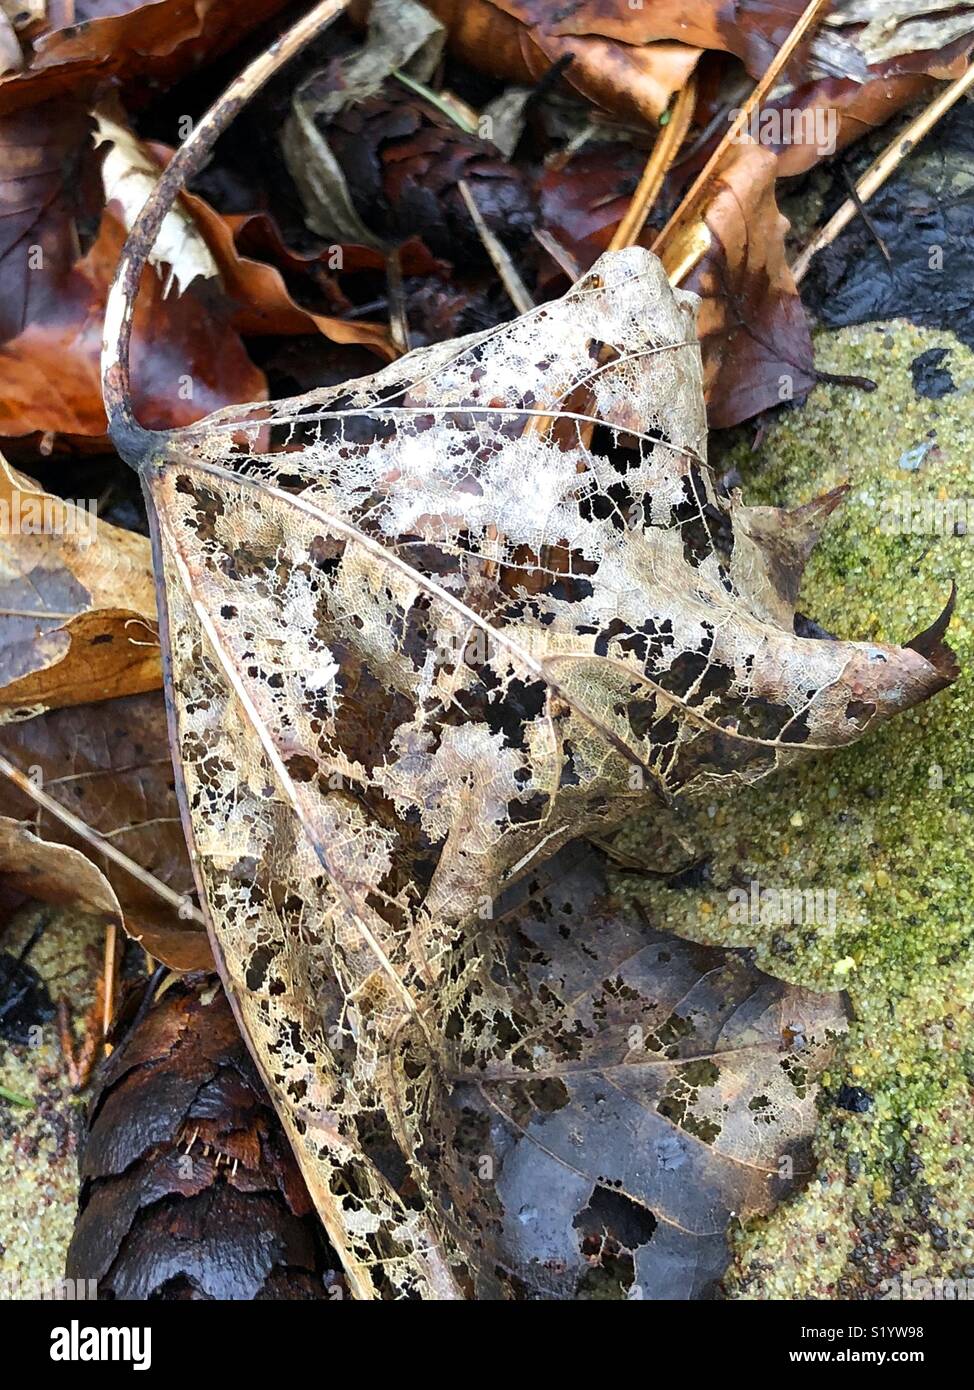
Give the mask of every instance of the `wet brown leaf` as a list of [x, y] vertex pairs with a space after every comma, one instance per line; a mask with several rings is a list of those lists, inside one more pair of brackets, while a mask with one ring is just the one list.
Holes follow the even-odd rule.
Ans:
[[[0, 752], [17, 768], [30, 775], [54, 799], [188, 904], [193, 900], [194, 885], [177, 802], [163, 698], [158, 691], [94, 705], [56, 710], [41, 718], [6, 725], [0, 732]], [[0, 814], [26, 822], [46, 842], [65, 844], [89, 857], [108, 880], [122, 910], [125, 929], [153, 955], [175, 969], [190, 970], [211, 967], [212, 957], [206, 933], [197, 922], [162, 899], [157, 891], [99, 853], [5, 779], [0, 779]]]
[[285, 7], [286, 0], [249, 0], [245, 7], [232, 0], [147, 0], [144, 4], [125, 0], [84, 0], [74, 8], [76, 22], [69, 22], [65, 9], [50, 11], [50, 20], [60, 21], [61, 26], [53, 30], [48, 25], [29, 43], [23, 71], [7, 73], [0, 80], [0, 113], [10, 112], [68, 92], [75, 98], [112, 79], [143, 89], [147, 79], [164, 86], [209, 58], [227, 50], [252, 29]]
[[362, 320], [349, 320], [308, 310], [297, 303], [288, 291], [280, 271], [274, 266], [243, 254], [236, 244], [232, 222], [216, 213], [202, 198], [186, 195], [186, 201], [218, 262], [226, 294], [237, 304], [232, 323], [238, 332], [248, 335], [299, 335], [318, 331], [334, 343], [366, 347], [385, 361], [397, 356], [386, 325]]
[[[657, 122], [696, 65], [701, 50], [685, 19], [686, 5], [680, 4], [684, 23], [673, 22], [666, 42], [650, 43], [637, 35], [638, 15], [623, 2], [611, 8], [625, 17], [619, 23], [606, 25], [598, 15], [590, 26], [571, 24], [571, 10], [555, 9], [540, 0], [429, 0], [428, 7], [447, 27], [450, 50], [473, 67], [514, 82], [533, 82], [568, 55], [571, 59], [562, 79], [588, 100], [621, 116]], [[656, 11], [655, 0], [646, 10]]]
[[[44, 296], [30, 294], [31, 305], [43, 303], [45, 312], [29, 319], [21, 332], [0, 346], [0, 372], [5, 386], [0, 406], [0, 438], [47, 432], [74, 438], [103, 438], [107, 429], [100, 388], [99, 362], [105, 301], [126, 231], [112, 204], [103, 212], [96, 242], [65, 276], [53, 268], [30, 269], [26, 238], [18, 246], [21, 276], [58, 274], [58, 283]], [[160, 427], [191, 421], [221, 403], [252, 398], [265, 392], [264, 378], [251, 361], [232, 323], [233, 307], [213, 284], [198, 279], [183, 295], [166, 295], [163, 280], [151, 269], [146, 274], [138, 305], [134, 362], [135, 395], [145, 418]]]
[[82, 704], [155, 688], [162, 682], [150, 548], [145, 538], [99, 519], [95, 511], [44, 493], [31, 479], [11, 468], [0, 454], [0, 670], [0, 721], [71, 704]]
[[751, 144], [736, 146], [716, 177], [702, 216], [710, 233], [709, 248], [682, 286], [701, 296], [698, 326], [703, 360], [709, 424], [716, 429], [736, 424], [782, 401], [803, 399], [815, 381], [812, 344], [808, 323], [785, 255], [785, 236], [789, 223], [778, 210], [775, 198], [777, 163], [774, 152]]
[[97, 215], [102, 202], [99, 176], [89, 155], [91, 122], [83, 105], [66, 100], [0, 119], [0, 294], [0, 341], [15, 337], [32, 322], [52, 319], [60, 313], [60, 302], [70, 290], [73, 267], [80, 256], [77, 224]]
[[69, 846], [39, 838], [26, 825], [0, 815], [0, 881], [4, 894], [14, 893], [63, 906], [74, 906], [85, 912], [121, 923], [121, 910], [107, 879], [85, 854]]

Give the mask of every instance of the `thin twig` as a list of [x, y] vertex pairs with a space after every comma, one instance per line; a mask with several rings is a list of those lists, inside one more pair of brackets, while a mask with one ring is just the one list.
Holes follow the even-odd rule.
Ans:
[[666, 175], [685, 138], [690, 125], [696, 98], [696, 80], [692, 74], [678, 94], [667, 124], [661, 128], [629, 207], [615, 231], [608, 249], [614, 251], [633, 245], [639, 236], [656, 201]]
[[62, 996], [57, 1003], [57, 1019], [59, 1038], [62, 1054], [68, 1074], [69, 1085], [72, 1091], [77, 1091], [79, 1075], [75, 1058], [70, 1006], [68, 1000]]
[[34, 1108], [34, 1103], [31, 1099], [0, 1084], [0, 1098], [11, 1104], [26, 1108]]
[[205, 927], [205, 920], [200, 912], [190, 904], [185, 896], [177, 893], [113, 845], [102, 835], [38, 787], [4, 756], [0, 755], [0, 774], [4, 775], [39, 806], [59, 820], [98, 852], [104, 855], [181, 913], [184, 918]]
[[80, 1091], [84, 1089], [89, 1081], [104, 1044], [104, 1035], [102, 1031], [102, 1023], [105, 1007], [105, 989], [106, 981], [100, 974], [97, 980], [95, 997], [85, 1016], [83, 1041], [79, 1052], [75, 1054], [74, 1061], [76, 1072], [75, 1090]]
[[536, 240], [547, 252], [559, 267], [573, 283], [581, 277], [582, 267], [573, 254], [554, 237], [548, 229], [535, 227], [531, 229]]
[[116, 923], [110, 921], [106, 928], [103, 969], [104, 983], [102, 1001], [101, 1036], [103, 1040], [107, 1038], [114, 1020], [118, 973], [118, 928]]
[[480, 211], [466, 181], [461, 179], [458, 186], [476, 230], [497, 272], [508, 295], [520, 315], [526, 313], [535, 307], [534, 302], [523, 282], [508, 252], [487, 224]]
[[652, 249], [661, 255], [661, 247], [679, 234], [696, 217], [706, 191], [728, 148], [748, 123], [752, 113], [760, 104], [771, 89], [796, 48], [830, 0], [811, 0], [771, 63], [756, 85], [697, 176], [681, 203], [656, 239]]
[[869, 212], [858, 193], [855, 182], [847, 166], [843, 164], [841, 172], [851, 199], [861, 220], [875, 242], [887, 263], [892, 265], [892, 259], [889, 250]]
[[394, 245], [389, 251], [386, 257], [386, 276], [390, 335], [394, 345], [400, 353], [408, 353], [410, 349], [410, 336], [399, 247]]
[[[963, 75], [949, 85], [903, 130], [886, 147], [855, 185], [860, 205], [867, 202], [936, 123], [974, 84], [974, 63]], [[850, 197], [816, 235], [792, 265], [792, 274], [797, 284], [803, 279], [814, 256], [831, 243], [857, 214], [857, 203]]]

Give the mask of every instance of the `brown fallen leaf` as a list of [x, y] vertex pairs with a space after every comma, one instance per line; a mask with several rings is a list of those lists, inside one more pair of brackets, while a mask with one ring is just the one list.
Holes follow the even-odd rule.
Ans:
[[312, 311], [301, 306], [290, 295], [279, 270], [274, 266], [247, 256], [240, 251], [235, 240], [233, 219], [224, 219], [200, 197], [186, 195], [186, 201], [218, 262], [226, 292], [237, 306], [233, 316], [233, 325], [240, 333], [257, 336], [265, 334], [297, 335], [318, 331], [334, 343], [365, 347], [387, 362], [398, 355], [386, 325], [362, 320], [348, 320]]
[[[447, 28], [450, 51], [475, 68], [514, 82], [535, 82], [555, 65], [570, 57], [571, 62], [564, 70], [561, 79], [590, 101], [621, 116], [656, 123], [696, 66], [700, 52], [684, 18], [683, 31], [668, 36], [676, 41], [647, 43], [643, 38], [624, 36], [636, 13], [621, 3], [615, 8], [629, 15], [630, 24], [608, 38], [605, 26], [594, 25], [583, 33], [566, 27], [563, 11], [537, 0], [428, 0], [428, 7]], [[360, 14], [369, 6], [358, 5]], [[677, 7], [685, 14], [685, 3]]]
[[57, 317], [62, 299], [70, 292], [73, 267], [81, 255], [77, 226], [98, 215], [102, 202], [100, 179], [89, 154], [91, 122], [84, 105], [67, 99], [0, 119], [0, 323], [0, 342], [16, 336], [30, 323]]
[[[785, 237], [789, 225], [775, 202], [775, 181], [779, 171], [774, 152], [747, 142], [733, 147], [711, 186], [702, 212], [706, 230], [690, 261], [694, 268], [678, 282], [701, 297], [697, 326], [702, 353], [709, 426], [719, 428], [735, 424], [785, 400], [800, 400], [816, 381], [811, 340], [806, 317], [786, 260]], [[626, 211], [643, 162], [639, 152], [626, 145], [609, 145], [578, 153], [562, 171], [545, 173], [540, 184], [543, 224], [585, 270], [605, 248]], [[663, 260], [671, 275], [679, 272], [685, 247], [678, 241], [665, 249]], [[653, 240], [654, 231], [646, 230], [639, 240], [645, 245]]]
[[121, 910], [107, 879], [85, 854], [69, 846], [44, 840], [36, 836], [22, 823], [0, 816], [0, 882], [5, 896], [12, 893], [63, 906], [74, 906], [85, 912], [117, 923], [121, 922]]
[[215, 977], [198, 975], [173, 983], [130, 1030], [97, 1075], [88, 1108], [88, 1129], [80, 1159], [82, 1185], [77, 1222], [67, 1256], [67, 1278], [97, 1281], [99, 1299], [332, 1299], [344, 1293], [336, 1260], [313, 1216], [313, 1207], [286, 1140], [242, 1040], [232, 1012]]
[[0, 454], [0, 722], [60, 706], [85, 703], [156, 688], [162, 681], [150, 547], [145, 538], [100, 520], [93, 509], [45, 493], [29, 478], [13, 469]]
[[768, 102], [765, 109], [772, 113], [789, 112], [789, 121], [801, 121], [804, 128], [822, 133], [825, 138], [821, 143], [814, 138], [783, 142], [780, 135], [787, 128], [783, 121], [768, 123], [762, 145], [774, 151], [778, 158], [778, 177], [790, 177], [803, 173], [851, 145], [875, 128], [884, 124], [934, 86], [933, 79], [923, 74], [906, 73], [892, 76], [878, 75], [860, 83], [828, 78], [786, 93]]
[[[79, 835], [4, 778], [0, 778], [0, 814], [28, 823], [45, 842], [61, 842], [89, 856], [108, 880], [122, 910], [125, 929], [155, 957], [178, 971], [213, 967], [206, 931], [188, 909], [194, 897], [194, 884], [177, 804], [163, 698], [158, 691], [91, 705], [56, 710], [43, 717], [6, 725], [0, 732], [0, 753], [88, 827], [97, 838], [102, 836], [150, 876], [148, 882], [97, 852], [97, 844]], [[186, 903], [182, 912], [159, 894], [158, 884]]]
[[[725, 0], [698, 0], [690, 6], [683, 0], [656, 0], [634, 5], [628, 0], [579, 0], [571, 5], [554, 9], [542, 0], [482, 0], [487, 4], [513, 17], [533, 31], [538, 30], [567, 42], [573, 39], [587, 41], [595, 37], [636, 48], [668, 42], [730, 53], [741, 59], [752, 76], [758, 78], [782, 46], [806, 7], [809, 0], [738, 0], [730, 7]], [[808, 40], [795, 59], [802, 62], [810, 44]], [[431, 7], [436, 11], [441, 0], [435, 0]]]
[[[0, 346], [0, 371], [5, 387], [0, 404], [0, 438], [49, 432], [75, 439], [102, 439], [107, 426], [99, 390], [99, 359], [105, 303], [112, 271], [125, 239], [125, 227], [111, 205], [104, 210], [96, 241], [47, 299], [48, 312], [28, 322], [21, 332]], [[252, 363], [232, 322], [233, 308], [219, 291], [199, 280], [183, 296], [165, 295], [163, 281], [150, 269], [140, 299], [135, 351], [136, 393], [145, 416], [158, 424], [195, 419], [218, 404], [262, 394], [266, 389], [263, 375]], [[47, 275], [47, 268], [31, 271], [25, 257], [22, 274]]]
[[[779, 211], [775, 198], [775, 181], [778, 171], [774, 152], [748, 143], [734, 147], [714, 180], [702, 217], [710, 233], [708, 248], [682, 286], [702, 297], [698, 317], [709, 425], [713, 428], [729, 427], [783, 401], [802, 400], [816, 381], [810, 330], [786, 257], [785, 238], [789, 223]], [[679, 245], [664, 252], [664, 265], [679, 258]]]
[[[640, 247], [605, 255], [567, 295], [496, 330], [418, 351], [369, 378], [273, 405], [231, 409], [164, 436], [145, 431], [132, 413], [127, 367], [131, 303], [151, 240], [176, 192], [236, 105], [342, 6], [325, 0], [238, 80], [176, 157], [124, 253], [108, 319], [120, 332], [106, 347], [103, 376], [114, 441], [142, 476], [163, 563], [172, 720], [185, 809], [222, 975], [356, 1297], [462, 1298], [485, 1276], [477, 1229], [453, 1221], [444, 1200], [454, 1044], [495, 1048], [519, 1025], [468, 949], [503, 891], [580, 834], [601, 833], [646, 798], [741, 787], [799, 756], [848, 743], [954, 680], [957, 669], [936, 625], [922, 649], [798, 636], [792, 596], [824, 506], [778, 519], [719, 499], [704, 463], [706, 422], [692, 297], [671, 289], [660, 261]], [[266, 452], [268, 437], [288, 440], [287, 453]]]
[[468, 1009], [454, 1011], [445, 1046], [453, 1093], [444, 1124], [433, 1131], [453, 1215], [476, 1233], [482, 1295], [571, 1300], [594, 1298], [665, 1300], [713, 1297], [729, 1258], [729, 1237], [739, 1224], [766, 1213], [806, 1181], [814, 1169], [810, 1143], [817, 1119], [818, 1080], [847, 1024], [842, 997], [784, 985], [755, 969], [744, 952], [702, 948], [661, 932], [608, 897], [600, 856], [576, 844], [498, 903], [498, 919], [470, 932], [462, 952]]
[[[10, 157], [0, 180], [0, 197], [8, 208], [0, 232], [0, 366], [6, 388], [0, 407], [0, 437], [37, 433], [101, 437], [105, 427], [98, 376], [98, 356], [107, 284], [124, 236], [170, 152], [135, 139], [116, 100], [97, 108], [93, 119], [80, 105], [56, 102], [0, 119], [0, 146]], [[159, 424], [186, 422], [221, 403], [262, 394], [265, 381], [246, 353], [239, 334], [323, 334], [333, 341], [367, 347], [385, 361], [396, 355], [386, 326], [305, 310], [290, 297], [279, 270], [238, 252], [230, 225], [201, 199], [186, 195], [171, 213], [156, 258], [156, 275], [148, 275], [140, 306], [137, 384], [142, 410]], [[95, 244], [82, 257], [77, 227], [99, 219], [102, 225]], [[187, 293], [168, 293], [170, 281]]]
[[[73, 23], [65, 8], [49, 10], [49, 24], [28, 43], [24, 69], [0, 76], [0, 115], [70, 92], [72, 98], [92, 92], [110, 79], [144, 89], [147, 80], [164, 85], [230, 48], [246, 34], [285, 7], [286, 0], [248, 0], [246, 7], [229, 0], [149, 0], [121, 5], [115, 0], [87, 0], [84, 17]], [[50, 29], [50, 21], [59, 22], [61, 27]]]
[[[587, 0], [558, 8], [536, 0], [432, 0], [428, 5], [448, 28], [451, 47], [472, 66], [515, 81], [533, 80], [561, 56], [573, 55], [563, 79], [594, 103], [622, 117], [656, 120], [692, 70], [686, 56], [706, 49], [739, 57], [752, 79], [761, 77], [805, 9], [808, 0], [743, 0], [729, 7], [724, 0], [651, 0], [636, 6], [625, 0]], [[770, 111], [804, 112], [834, 123], [835, 144], [824, 150], [814, 141], [783, 142], [772, 132], [764, 143], [779, 152], [781, 177], [803, 172], [890, 118], [931, 87], [931, 77], [956, 76], [974, 42], [974, 23], [965, 12], [925, 26], [908, 6], [895, 16], [890, 10], [891, 0], [883, 0], [868, 28], [854, 5], [832, 6], [790, 59], [781, 91], [764, 106]]]
[[[585, 64], [590, 45], [615, 46], [614, 62], [632, 62], [641, 51], [654, 55], [677, 44], [737, 56], [753, 79], [759, 78], [777, 54], [807, 6], [808, 0], [738, 0], [731, 6], [724, 0], [649, 0], [635, 5], [628, 0], [581, 0], [556, 8], [540, 0], [476, 0], [458, 5], [457, 0], [430, 0], [429, 7], [447, 25], [451, 44], [472, 66], [496, 70], [503, 63], [513, 78], [519, 55], [523, 63], [534, 44], [545, 53], [572, 52]], [[786, 73], [792, 87], [807, 84], [811, 78], [839, 78], [838, 85], [848, 96], [854, 85], [911, 72], [941, 75], [974, 46], [974, 22], [968, 9], [960, 13], [946, 3], [939, 8], [955, 12], [931, 21], [932, 3], [918, 7], [909, 0], [864, 0], [860, 5], [844, 0], [830, 6], [790, 59]], [[607, 88], [600, 104], [620, 114], [632, 114], [632, 96]], [[595, 98], [578, 80], [574, 83], [583, 94]]]
[[[170, 278], [182, 289], [196, 278], [217, 279], [233, 309], [230, 320], [236, 331], [249, 335], [322, 333], [333, 342], [367, 347], [386, 361], [397, 355], [385, 326], [365, 321], [350, 321], [304, 309], [293, 300], [277, 268], [241, 254], [236, 245], [232, 223], [218, 214], [203, 198], [184, 193], [165, 222], [151, 260], [168, 284]], [[99, 142], [111, 146], [101, 165], [107, 198], [121, 203], [125, 228], [129, 230], [158, 176], [171, 157], [172, 149], [158, 143], [140, 141], [129, 127], [117, 102], [105, 103], [94, 112]]]

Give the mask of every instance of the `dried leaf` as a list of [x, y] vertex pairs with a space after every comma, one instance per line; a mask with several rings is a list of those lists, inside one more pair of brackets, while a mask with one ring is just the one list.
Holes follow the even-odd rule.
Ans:
[[[103, 159], [101, 169], [106, 201], [119, 203], [126, 231], [130, 230], [159, 177], [159, 168], [143, 144], [126, 125], [120, 105], [106, 103], [91, 112], [96, 126], [94, 137], [96, 146], [110, 145]], [[219, 276], [218, 267], [194, 220], [181, 202], [167, 214], [150, 254], [150, 263], [159, 268], [164, 265], [170, 268], [168, 275], [162, 277], [167, 283], [171, 276], [180, 295], [197, 276], [209, 279]]]
[[736, 424], [784, 400], [801, 400], [816, 381], [809, 325], [785, 255], [785, 235], [790, 224], [779, 212], [775, 198], [777, 163], [774, 152], [751, 144], [738, 145], [721, 168], [703, 216], [711, 235], [709, 248], [683, 286], [701, 296], [698, 326], [703, 360], [709, 424], [716, 429]]
[[971, 47], [974, 43], [974, 7], [968, 4], [959, 5], [953, 0], [901, 0], [838, 0], [824, 21], [831, 29], [818, 37], [822, 48], [837, 37], [852, 41], [872, 66], [921, 51], [926, 55], [939, 52], [960, 41]]
[[[191, 904], [194, 885], [177, 803], [164, 704], [159, 691], [96, 704], [54, 711], [41, 718], [10, 724], [0, 730], [0, 752], [51, 796], [167, 888]], [[155, 957], [178, 970], [213, 968], [206, 931], [185, 911], [182, 915], [153, 888], [93, 849], [91, 843], [75, 835], [51, 814], [43, 811], [4, 778], [0, 782], [0, 813], [32, 823], [35, 833], [46, 841], [66, 844], [91, 858], [109, 881], [123, 913], [125, 929]]]
[[69, 91], [74, 97], [90, 92], [110, 78], [144, 89], [147, 79], [164, 85], [198, 66], [203, 59], [227, 51], [246, 34], [285, 7], [285, 0], [249, 0], [245, 8], [231, 0], [147, 0], [143, 3], [113, 0], [88, 0], [83, 18], [32, 38], [26, 69], [0, 78], [0, 113], [7, 113]]
[[[931, 88], [933, 80], [921, 73], [879, 74], [861, 82], [828, 78], [782, 93], [768, 102], [763, 109], [768, 112], [761, 145], [774, 151], [778, 158], [778, 177], [790, 177], [807, 171], [862, 138], [872, 128], [881, 126]], [[801, 129], [819, 133], [813, 138], [785, 139], [784, 132], [799, 124]]]
[[[484, 0], [497, 9], [516, 17], [521, 23], [565, 40], [580, 39], [585, 43], [595, 36], [636, 48], [671, 41], [731, 53], [740, 58], [752, 76], [759, 77], [775, 57], [806, 8], [809, 0], [777, 0], [773, 5], [764, 0], [739, 0], [729, 9], [724, 0], [698, 0], [691, 6], [684, 0], [652, 0], [649, 4], [631, 5], [628, 0], [584, 0], [554, 11], [541, 0]], [[438, 2], [430, 7], [439, 12]]]
[[[510, 246], [525, 242], [534, 219], [533, 199], [523, 172], [501, 159], [492, 143], [461, 131], [427, 103], [387, 91], [337, 113], [324, 128], [317, 112], [313, 79], [296, 95], [294, 115], [284, 131], [283, 146], [288, 164], [306, 204], [308, 225], [320, 235], [337, 240], [351, 235], [376, 248], [395, 246], [416, 235], [434, 255], [448, 257], [463, 267], [485, 263], [488, 259], [458, 189], [461, 180], [469, 183], [488, 226]], [[355, 221], [335, 217], [335, 208], [352, 207]]]
[[446, 1127], [433, 1133], [455, 1176], [454, 1209], [468, 1207], [479, 1217], [469, 1227], [486, 1233], [479, 1249], [481, 1276], [498, 1267], [500, 1288], [523, 1298], [709, 1298], [729, 1259], [727, 1235], [736, 1224], [767, 1212], [814, 1171], [809, 1142], [815, 1127], [818, 1078], [832, 1054], [832, 1039], [847, 1028], [843, 999], [784, 985], [757, 971], [742, 952], [701, 948], [654, 930], [631, 908], [627, 914], [608, 899], [600, 861], [574, 846], [524, 886], [496, 923], [471, 932], [463, 950], [471, 992], [482, 1014], [488, 1000], [501, 1028], [447, 1030], [447, 1059], [454, 1090]]
[[[392, 343], [387, 326], [363, 320], [348, 320], [311, 311], [299, 305], [290, 295], [280, 272], [276, 267], [243, 254], [237, 247], [232, 221], [221, 216], [200, 197], [185, 195], [185, 201], [217, 260], [227, 294], [237, 305], [233, 318], [234, 327], [243, 334], [256, 336], [267, 334], [299, 335], [318, 331], [334, 343], [364, 346], [384, 360], [390, 360], [398, 354]], [[257, 218], [244, 218], [245, 223], [253, 223]]]
[[[459, 1037], [489, 1048], [516, 1027], [500, 998], [488, 997], [467, 944], [503, 889], [580, 834], [604, 831], [649, 795], [743, 785], [808, 751], [840, 746], [948, 683], [957, 672], [949, 652], [797, 637], [791, 598], [821, 508], [781, 524], [718, 500], [706, 470], [704, 404], [692, 296], [672, 291], [658, 259], [637, 247], [603, 257], [567, 296], [491, 333], [422, 350], [366, 380], [250, 411], [231, 410], [152, 442], [143, 467], [165, 581], [176, 741], [199, 875], [209, 903], [220, 967], [356, 1296], [461, 1297], [482, 1274], [476, 1232], [444, 1217], [437, 1124], [449, 1106], [449, 1054]], [[269, 429], [286, 452], [264, 452]]]
[[[525, 65], [537, 64], [538, 49], [552, 59], [564, 52], [573, 53], [581, 71], [566, 79], [586, 96], [618, 114], [660, 114], [642, 101], [638, 83], [650, 73], [661, 77], [680, 45], [732, 54], [742, 61], [751, 77], [760, 79], [807, 7], [807, 0], [738, 0], [730, 7], [725, 0], [658, 0], [634, 5], [628, 0], [586, 0], [557, 8], [538, 0], [429, 0], [429, 7], [447, 26], [451, 45], [469, 64], [518, 79]], [[909, 0], [834, 0], [813, 32], [800, 44], [788, 67], [792, 85], [804, 85], [812, 77], [838, 78], [846, 90], [873, 77], [890, 77], [907, 70], [932, 72], [974, 44], [974, 10], [943, 3], [950, 15], [930, 20], [938, 4], [923, 3], [921, 16]], [[591, 71], [602, 57], [604, 72]], [[600, 86], [598, 95], [587, 85], [593, 81]]]
[[86, 855], [66, 845], [44, 840], [34, 835], [26, 826], [4, 816], [0, 820], [0, 879], [3, 889], [54, 904], [75, 906], [88, 913], [121, 923], [121, 909], [108, 881]]
[[[0, 408], [0, 436], [49, 431], [74, 437], [101, 436], [106, 428], [97, 371], [106, 292], [122, 240], [169, 151], [137, 140], [114, 107], [98, 108], [104, 155], [94, 152], [92, 121], [82, 106], [56, 102], [0, 119], [0, 147], [6, 164], [0, 182], [0, 332], [0, 366], [6, 386]], [[187, 422], [223, 403], [261, 396], [265, 381], [246, 353], [239, 334], [325, 334], [331, 341], [364, 345], [387, 361], [395, 355], [386, 326], [307, 311], [292, 299], [278, 270], [237, 251], [229, 224], [201, 199], [185, 195], [167, 219], [167, 235], [153, 256], [162, 276], [148, 277], [139, 301], [136, 389], [142, 411], [159, 426]], [[82, 257], [77, 226], [96, 225], [101, 217], [99, 238]], [[108, 207], [103, 209], [102, 173], [107, 181]]]
[[[43, 299], [48, 311], [28, 321], [23, 331], [0, 347], [0, 369], [5, 387], [0, 406], [0, 438], [50, 432], [76, 438], [103, 438], [107, 427], [100, 389], [99, 361], [105, 305], [111, 278], [127, 233], [111, 205], [104, 210], [96, 242]], [[146, 276], [137, 311], [134, 356], [134, 390], [141, 416], [159, 427], [191, 421], [222, 403], [255, 398], [267, 390], [263, 377], [248, 356], [239, 335], [231, 325], [234, 308], [219, 293], [197, 280], [183, 296], [164, 295], [164, 287], [153, 270]], [[21, 242], [21, 275], [43, 278], [55, 268], [29, 269], [26, 244]]]
[[626, 5], [609, 6], [626, 16], [614, 30], [599, 19], [590, 27], [572, 26], [569, 11], [553, 10], [541, 0], [430, 0], [427, 7], [446, 25], [450, 50], [473, 67], [512, 82], [533, 82], [557, 63], [571, 56], [571, 62], [563, 74], [564, 81], [588, 100], [623, 117], [657, 122], [694, 68], [701, 53], [688, 29], [685, 4], [680, 5], [682, 24], [672, 24], [674, 42], [648, 42], [637, 34], [638, 16]]
[[322, 1299], [342, 1294], [334, 1274], [329, 1288], [322, 1277], [335, 1260], [311, 1215], [313, 1208], [286, 1141], [248, 1055], [229, 1005], [213, 977], [195, 977], [171, 986], [115, 1051], [98, 1075], [89, 1107], [88, 1132], [80, 1162], [82, 1185], [79, 1215], [67, 1257], [67, 1278], [97, 1281], [101, 1299]]
[[426, 9], [412, 0], [378, 0], [371, 5], [366, 43], [349, 57], [313, 72], [298, 86], [281, 141], [286, 163], [304, 202], [308, 226], [332, 242], [353, 241], [383, 252], [417, 235], [435, 253], [463, 263], [485, 261], [485, 253], [457, 185], [468, 180], [489, 227], [500, 235], [525, 239], [534, 218], [531, 199], [522, 173], [500, 158], [497, 148], [474, 131], [463, 130], [429, 100], [408, 98], [399, 79], [429, 80], [443, 52], [443, 30]]
[[5, 540], [0, 550], [0, 722], [71, 704], [80, 704], [156, 688], [162, 681], [150, 548], [145, 538], [98, 519], [96, 511], [45, 493], [32, 480], [11, 468], [0, 454], [0, 526]]

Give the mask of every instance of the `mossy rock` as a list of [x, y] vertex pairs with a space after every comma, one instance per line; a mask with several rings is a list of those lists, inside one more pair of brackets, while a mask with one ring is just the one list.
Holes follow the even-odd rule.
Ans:
[[[72, 1091], [56, 1019], [44, 1018], [30, 1029], [30, 1040], [11, 1041], [0, 1027], [0, 1242], [0, 1299], [37, 1298], [63, 1277], [65, 1252], [74, 1226], [79, 1181], [77, 1151], [83, 1100]], [[65, 999], [70, 1005], [72, 1040], [79, 1052], [85, 1041], [85, 1016], [94, 1001], [105, 937], [105, 924], [71, 909], [50, 909], [35, 903], [24, 906], [4, 923], [0, 948], [16, 958], [42, 919], [47, 925], [28, 959], [54, 1001]]]
[[[929, 1297], [942, 1287], [903, 1280], [974, 1280], [974, 949], [974, 701], [970, 677], [974, 661], [974, 355], [949, 335], [898, 322], [819, 334], [816, 363], [823, 372], [869, 377], [878, 384], [874, 393], [847, 386], [818, 386], [804, 407], [781, 413], [754, 452], [748, 438], [733, 439], [718, 467], [738, 467], [746, 501], [796, 505], [847, 481], [851, 490], [810, 560], [799, 608], [837, 636], [904, 643], [937, 618], [955, 580], [958, 605], [947, 636], [964, 672], [956, 684], [859, 743], [767, 780], [727, 802], [686, 808], [677, 826], [684, 861], [698, 864], [675, 888], [630, 872], [615, 875], [616, 889], [640, 899], [657, 925], [698, 941], [755, 948], [756, 964], [773, 975], [816, 989], [846, 989], [854, 1021], [822, 1090], [816, 1176], [802, 1194], [741, 1235], [725, 1287], [731, 1298], [814, 1298]], [[661, 838], [657, 819], [628, 825], [616, 845], [651, 866]], [[751, 906], [751, 882], [778, 893], [766, 914]], [[911, 366], [920, 355], [943, 347], [950, 355]]]

